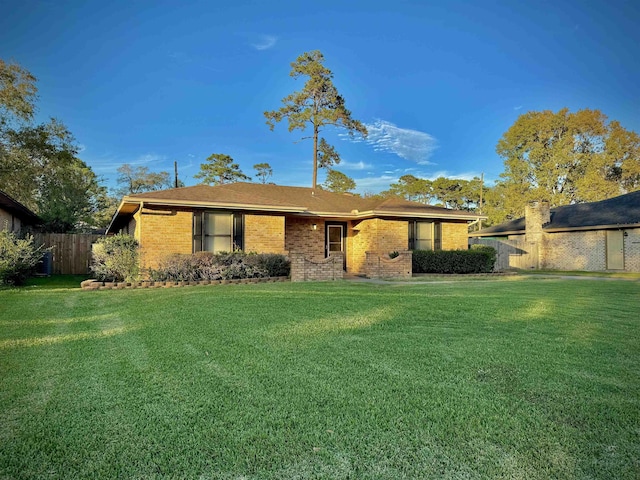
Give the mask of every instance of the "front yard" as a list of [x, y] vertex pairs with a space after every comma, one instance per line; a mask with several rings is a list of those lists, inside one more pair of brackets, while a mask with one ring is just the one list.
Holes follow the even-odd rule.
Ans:
[[384, 285], [337, 283], [229, 285], [169, 289], [85, 292], [77, 289], [48, 289], [45, 282], [18, 290], [0, 290], [0, 478], [333, 478], [545, 478], [640, 478], [640, 282], [592, 281], [512, 277], [498, 280]]

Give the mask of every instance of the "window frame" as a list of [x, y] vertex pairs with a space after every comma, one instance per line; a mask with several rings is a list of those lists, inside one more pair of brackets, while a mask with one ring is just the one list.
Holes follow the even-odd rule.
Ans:
[[[192, 225], [192, 253], [204, 251], [218, 253], [224, 250], [217, 252], [205, 249], [207, 238], [217, 238], [229, 237], [229, 249], [225, 251], [231, 252], [244, 249], [244, 214], [235, 212], [216, 210], [199, 210], [193, 212]], [[231, 224], [231, 233], [223, 235], [211, 235], [206, 233], [207, 229], [206, 226], [208, 221], [209, 215], [229, 215]]]
[[435, 251], [438, 250], [442, 250], [442, 223], [436, 220], [412, 220], [408, 222], [408, 239], [409, 241], [408, 250], [416, 250], [416, 245], [418, 241], [427, 239], [421, 239], [417, 238], [418, 229], [418, 224], [424, 223], [428, 223], [431, 225], [430, 230], [430, 246], [429, 250]]

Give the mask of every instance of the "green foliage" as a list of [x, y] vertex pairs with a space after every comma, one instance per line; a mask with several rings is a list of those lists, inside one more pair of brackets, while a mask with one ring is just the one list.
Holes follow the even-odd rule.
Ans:
[[0, 232], [0, 285], [22, 285], [26, 279], [33, 274], [37, 265], [41, 262], [43, 255], [47, 250], [43, 245], [39, 246], [35, 245], [33, 236], [29, 235], [21, 239], [13, 233], [3, 228]]
[[200, 252], [188, 255], [180, 254], [174, 254], [167, 257], [162, 261], [157, 269], [149, 269], [149, 279], [160, 281], [189, 281], [234, 279], [255, 278], [279, 276], [288, 276], [290, 272], [290, 263], [284, 255], [272, 254], [260, 254], [239, 252], [235, 252], [214, 254], [210, 252]]
[[397, 251], [393, 251], [389, 253], [389, 258], [392, 259], [396, 258], [401, 254]]
[[[36, 93], [35, 78], [29, 72], [14, 64], [7, 64], [0, 60], [0, 189], [37, 213], [44, 221], [44, 226], [47, 231], [65, 232], [104, 226], [104, 210], [108, 207], [106, 200], [106, 189], [100, 185], [98, 178], [86, 164], [77, 158], [78, 148], [72, 135], [63, 123], [53, 118], [46, 123], [35, 125], [31, 123], [35, 107]], [[101, 224], [96, 221], [100, 216]]]
[[217, 185], [242, 181], [252, 180], [240, 170], [239, 164], [235, 163], [231, 156], [224, 154], [218, 154], [214, 153], [207, 158], [205, 163], [200, 165], [200, 171], [193, 177], [197, 179], [202, 179], [200, 183], [212, 185]]
[[291, 94], [282, 99], [283, 106], [277, 110], [264, 112], [267, 124], [272, 131], [277, 123], [287, 118], [289, 131], [298, 130], [304, 131], [307, 127], [311, 127], [313, 131], [313, 188], [317, 187], [317, 171], [319, 163], [319, 155], [321, 161], [320, 166], [328, 167], [339, 162], [339, 156], [333, 147], [328, 144], [324, 139], [320, 139], [319, 134], [324, 126], [333, 126], [345, 129], [351, 135], [358, 133], [363, 136], [367, 135], [366, 127], [359, 121], [352, 118], [351, 113], [345, 106], [345, 102], [343, 98], [338, 92], [332, 81], [333, 73], [324, 66], [324, 56], [319, 50], [303, 53], [291, 65], [290, 76], [296, 79], [300, 77], [308, 77], [302, 90]]
[[640, 136], [634, 132], [626, 130], [616, 121], [607, 122], [607, 117], [598, 110], [583, 109], [571, 114], [566, 108], [555, 113], [551, 111], [529, 112], [520, 116], [498, 142], [496, 151], [504, 160], [505, 170], [495, 192], [486, 199], [496, 207], [491, 219], [498, 222], [509, 216], [515, 218], [523, 216], [526, 203], [536, 200], [549, 200], [551, 207], [576, 203], [597, 201], [640, 188]]
[[264, 162], [264, 163], [255, 164], [253, 167], [256, 171], [256, 175], [260, 180], [262, 184], [266, 184], [268, 179], [273, 175], [273, 170], [269, 163]]
[[117, 282], [124, 281], [131, 282], [137, 280], [139, 273], [139, 246], [137, 241], [132, 236], [123, 234], [112, 235], [101, 239], [93, 245], [93, 259], [91, 267], [91, 271], [95, 274], [98, 280]]
[[143, 166], [133, 167], [128, 164], [124, 164], [117, 169], [118, 174], [117, 183], [121, 187], [115, 191], [120, 196], [128, 195], [171, 188], [174, 186], [171, 180], [170, 174], [166, 171], [156, 172], [150, 172], [148, 168]]
[[439, 177], [434, 180], [420, 178], [407, 174], [399, 178], [398, 182], [390, 185], [390, 190], [384, 193], [389, 196], [401, 197], [411, 201], [415, 201], [427, 204], [439, 204], [448, 208], [460, 210], [477, 210], [480, 202], [481, 179], [476, 177], [471, 180], [458, 179]]
[[413, 250], [413, 273], [459, 274], [484, 273], [489, 273], [493, 271], [496, 258], [496, 251], [492, 247], [484, 246], [479, 246], [480, 248], [476, 248], [469, 250], [440, 250], [436, 251], [428, 250]]
[[37, 79], [28, 71], [16, 63], [7, 63], [0, 58], [0, 124], [8, 120], [10, 115], [15, 115], [19, 120], [28, 121], [32, 119], [35, 107], [34, 105], [37, 98], [37, 88], [36, 83]]
[[256, 263], [259, 268], [265, 271], [267, 276], [272, 277], [288, 277], [290, 274], [291, 264], [289, 259], [285, 255], [277, 254], [265, 254], [256, 254]]
[[327, 190], [337, 193], [346, 193], [351, 191], [356, 188], [356, 184], [354, 180], [343, 173], [333, 169], [329, 169], [327, 175], [326, 179], [323, 185]]

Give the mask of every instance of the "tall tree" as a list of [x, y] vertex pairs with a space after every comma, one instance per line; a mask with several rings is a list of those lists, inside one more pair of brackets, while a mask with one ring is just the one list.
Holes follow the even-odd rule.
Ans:
[[273, 171], [269, 163], [262, 163], [256, 164], [252, 167], [256, 170], [256, 175], [260, 180], [262, 184], [266, 183], [268, 178], [269, 178], [273, 175]]
[[37, 95], [36, 78], [28, 71], [16, 63], [7, 63], [0, 58], [0, 123], [8, 122], [11, 115], [23, 121], [30, 121], [33, 117]]
[[117, 184], [121, 186], [115, 192], [120, 196], [134, 194], [171, 188], [174, 186], [168, 171], [154, 172], [150, 172], [148, 168], [143, 166], [133, 167], [129, 164], [123, 164], [116, 170], [118, 171]]
[[408, 174], [400, 177], [397, 183], [391, 184], [390, 189], [391, 192], [408, 200], [421, 202], [427, 204], [429, 204], [435, 197], [431, 180], [416, 177], [410, 174]]
[[327, 190], [337, 193], [346, 193], [351, 191], [356, 188], [356, 184], [354, 180], [343, 173], [339, 171], [332, 169], [328, 169], [327, 175], [325, 181], [323, 185]]
[[520, 116], [499, 141], [496, 149], [498, 154], [504, 159], [505, 171], [501, 176], [499, 191], [506, 201], [513, 202], [505, 207], [511, 211], [507, 215], [521, 216], [528, 200], [548, 200], [552, 206], [600, 200], [640, 188], [640, 138], [635, 132], [626, 130], [617, 122], [607, 122], [607, 117], [599, 111], [587, 109], [572, 113], [566, 108], [555, 113], [551, 111], [529, 112]]
[[333, 83], [333, 72], [324, 66], [324, 56], [319, 50], [303, 53], [291, 65], [290, 76], [294, 78], [309, 77], [302, 90], [291, 94], [282, 99], [283, 106], [279, 110], [268, 111], [264, 113], [270, 129], [274, 130], [275, 124], [286, 118], [288, 122], [288, 128], [290, 132], [297, 129], [304, 131], [308, 126], [312, 128], [313, 150], [313, 172], [312, 187], [316, 189], [317, 181], [317, 171], [319, 164], [319, 151], [326, 167], [339, 163], [339, 157], [336, 151], [324, 139], [320, 140], [320, 133], [326, 125], [346, 129], [350, 135], [358, 133], [366, 137], [367, 133], [366, 127], [359, 121], [352, 118], [351, 113], [345, 106], [345, 101], [339, 93]]
[[112, 207], [107, 196], [107, 188], [100, 185], [94, 172], [82, 161], [74, 157], [62, 165], [51, 167], [56, 169], [55, 173], [50, 172], [43, 180], [39, 195], [37, 200], [39, 216], [43, 219], [45, 229], [52, 232], [85, 231], [106, 226], [105, 210]]
[[77, 157], [78, 150], [75, 140], [65, 125], [55, 119], [51, 119], [46, 123], [35, 125], [31, 122], [37, 97], [36, 79], [28, 71], [16, 64], [8, 64], [0, 60], [0, 189], [30, 208], [42, 217], [48, 230], [62, 232], [93, 226], [104, 226], [96, 224], [96, 215], [101, 215], [106, 205], [103, 201], [106, 191], [90, 168]]
[[206, 162], [200, 165], [200, 171], [194, 177], [197, 179], [202, 179], [201, 183], [212, 185], [216, 185], [241, 181], [250, 180], [252, 178], [241, 172], [239, 164], [235, 163], [231, 156], [224, 154], [214, 154], [207, 157]]

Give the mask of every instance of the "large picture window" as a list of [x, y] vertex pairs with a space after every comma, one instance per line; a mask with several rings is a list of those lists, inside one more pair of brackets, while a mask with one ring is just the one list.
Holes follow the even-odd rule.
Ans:
[[206, 251], [215, 253], [224, 252], [230, 252], [243, 249], [243, 228], [242, 215], [225, 212], [194, 212], [193, 221], [193, 252]]
[[441, 225], [439, 222], [425, 221], [409, 221], [409, 250], [441, 250]]

